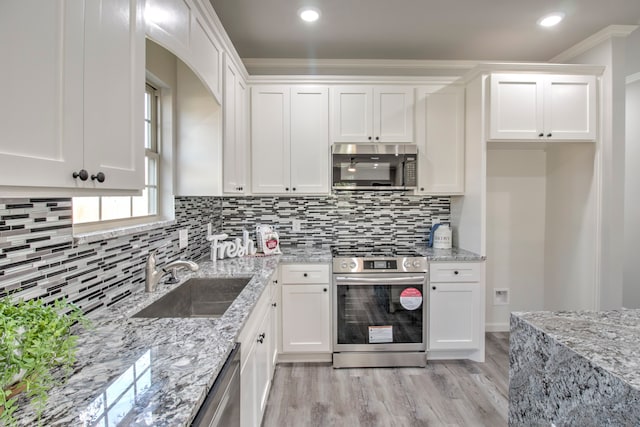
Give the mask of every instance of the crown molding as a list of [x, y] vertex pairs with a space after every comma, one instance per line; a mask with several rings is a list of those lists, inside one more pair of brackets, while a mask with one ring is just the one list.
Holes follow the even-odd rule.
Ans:
[[627, 85], [640, 81], [640, 72], [637, 72], [626, 77], [626, 83]]
[[460, 76], [477, 65], [481, 61], [451, 60], [391, 60], [369, 59], [318, 59], [308, 58], [304, 59], [294, 58], [243, 58], [244, 63], [250, 74], [254, 75], [353, 75], [432, 75], [447, 75]]
[[615, 37], [626, 37], [639, 27], [636, 25], [610, 25], [559, 54], [552, 58], [549, 62], [556, 63], [560, 63], [565, 62], [583, 53], [608, 40]]
[[359, 75], [250, 75], [247, 83], [252, 85], [261, 84], [294, 84], [317, 85], [347, 84], [354, 85], [362, 84], [365, 85], [410, 85], [414, 86], [427, 85], [438, 85], [465, 84], [459, 76], [380, 76], [378, 75], [372, 76], [357, 74]]
[[519, 73], [561, 74], [582, 75], [594, 75], [599, 76], [604, 72], [605, 67], [601, 65], [577, 64], [541, 63], [507, 62], [501, 62], [499, 63], [486, 63], [480, 64], [463, 76], [464, 81], [468, 82], [480, 75], [498, 72]]

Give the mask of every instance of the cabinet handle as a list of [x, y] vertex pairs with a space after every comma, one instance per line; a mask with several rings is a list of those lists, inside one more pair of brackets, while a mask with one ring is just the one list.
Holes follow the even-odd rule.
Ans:
[[436, 286], [432, 286], [432, 290], [436, 290]]
[[371, 135], [370, 137], [369, 135], [368, 140], [371, 141], [372, 139]]
[[258, 337], [257, 342], [261, 343], [261, 344], [263, 343], [266, 336], [266, 334], [265, 333], [261, 333]]
[[375, 141], [379, 141], [379, 139], [380, 139], [377, 135], [375, 139], [377, 140]]
[[424, 191], [424, 187], [422, 187], [421, 186], [420, 191]]
[[285, 191], [289, 191], [289, 187], [287, 187], [286, 186]]
[[455, 272], [454, 270], [454, 275], [458, 275], [459, 273], [460, 272], [456, 270]]
[[548, 137], [552, 137], [552, 133], [548, 133], [547, 136]]
[[87, 171], [83, 169], [82, 169], [78, 172], [73, 172], [72, 176], [73, 176], [74, 179], [80, 178], [80, 180], [85, 181], [88, 179], [89, 175]]
[[294, 187], [293, 186], [292, 191], [296, 191], [296, 188]]
[[303, 277], [308, 277], [308, 274], [307, 273], [303, 273]]
[[543, 133], [539, 133], [539, 137], [543, 137], [545, 135]]
[[329, 290], [327, 288], [323, 288], [323, 292], [327, 292]]
[[103, 172], [99, 172], [95, 175], [91, 174], [91, 178], [94, 182], [96, 179], [99, 183], [103, 183], [105, 180], [105, 175]]
[[277, 303], [275, 301], [273, 304], [272, 302], [272, 307], [277, 307]]
[[278, 282], [277, 278], [276, 280], [273, 281], [274, 284], [277, 284]]

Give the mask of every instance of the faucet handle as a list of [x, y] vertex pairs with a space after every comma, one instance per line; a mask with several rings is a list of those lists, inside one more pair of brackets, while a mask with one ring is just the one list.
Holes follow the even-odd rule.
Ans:
[[174, 268], [170, 268], [169, 270], [162, 269], [163, 272], [168, 274], [170, 276], [165, 280], [164, 284], [175, 284], [179, 282], [179, 280], [176, 275], [177, 275], [177, 269], [175, 266]]

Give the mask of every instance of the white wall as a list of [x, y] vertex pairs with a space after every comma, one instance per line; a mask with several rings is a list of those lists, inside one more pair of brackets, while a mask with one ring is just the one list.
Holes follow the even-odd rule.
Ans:
[[177, 64], [177, 82], [178, 86], [177, 101], [177, 160], [176, 195], [183, 196], [214, 196], [222, 194], [222, 109], [210, 92], [188, 66], [178, 59]]
[[600, 257], [596, 301], [596, 308], [603, 310], [616, 309], [622, 307], [623, 279], [624, 203], [625, 159], [625, 70], [624, 62], [625, 40], [621, 37], [612, 37], [583, 53], [567, 61], [568, 63], [604, 65], [606, 68], [601, 79], [600, 93], [601, 97], [600, 123], [598, 148], [600, 152], [600, 205], [601, 213], [599, 221], [601, 226], [594, 237], [593, 243], [600, 248]]
[[552, 145], [547, 149], [546, 216], [545, 244], [544, 303], [545, 310], [579, 310], [596, 308], [596, 257], [597, 249], [594, 243], [597, 227], [597, 206], [595, 170], [595, 156], [596, 146], [592, 143], [562, 144]]
[[[508, 330], [510, 311], [532, 311], [544, 309], [544, 261], [545, 223], [546, 153], [541, 149], [495, 149], [501, 145], [494, 143], [487, 153], [487, 207], [486, 318], [486, 330]], [[505, 288], [509, 290], [510, 305], [494, 305], [494, 288]]]

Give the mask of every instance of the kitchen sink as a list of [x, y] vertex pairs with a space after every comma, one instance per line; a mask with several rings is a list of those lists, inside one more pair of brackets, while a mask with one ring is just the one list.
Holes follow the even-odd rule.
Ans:
[[222, 316], [227, 309], [251, 279], [250, 277], [241, 277], [239, 278], [191, 278], [150, 305], [136, 313], [131, 317], [146, 318], [193, 318], [204, 317], [213, 318]]

